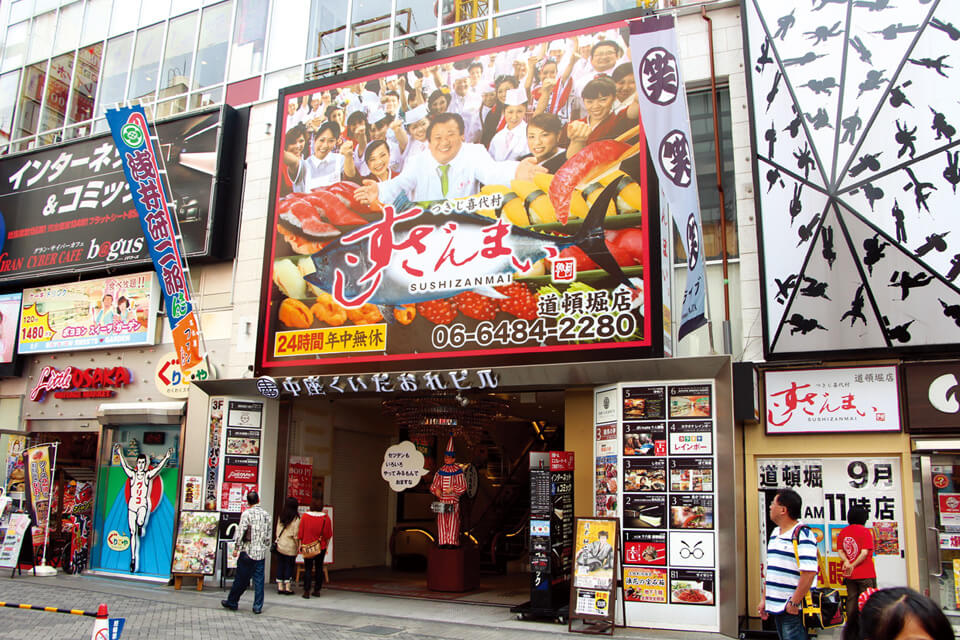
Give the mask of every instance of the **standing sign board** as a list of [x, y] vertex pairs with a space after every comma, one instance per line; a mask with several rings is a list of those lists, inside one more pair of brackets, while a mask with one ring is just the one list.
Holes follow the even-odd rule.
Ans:
[[1, 534], [0, 539], [0, 568], [15, 568], [21, 555], [21, 547], [26, 533], [30, 527], [30, 515], [23, 513], [15, 513], [10, 515], [9, 519], [6, 524], [0, 525]]
[[573, 552], [574, 556], [570, 595], [568, 631], [613, 634], [615, 618], [615, 603], [617, 587], [617, 571], [619, 567], [619, 524], [617, 518], [576, 518]]
[[[726, 522], [718, 508], [719, 477], [716, 394], [712, 380], [684, 380], [643, 383], [623, 383], [614, 387], [618, 404], [615, 423], [597, 426], [597, 514], [616, 515], [621, 524], [623, 621], [625, 625], [713, 632], [720, 631], [720, 560], [717, 550], [733, 542], [732, 523]], [[610, 388], [595, 391], [596, 402], [602, 402]]]
[[[874, 563], [880, 587], [907, 584], [907, 574], [904, 545], [906, 532], [901, 529], [904, 509], [901, 487], [900, 458], [875, 458], [865, 456], [834, 458], [760, 458], [757, 462], [761, 539], [766, 540], [769, 536], [768, 508], [777, 490], [787, 488], [797, 491], [803, 502], [802, 520], [816, 534], [820, 555], [826, 561], [821, 563], [818, 584], [837, 588], [843, 585], [842, 562], [837, 550], [837, 538], [841, 530], [847, 526], [847, 510], [854, 506], [861, 506], [868, 511], [867, 527], [873, 530], [875, 545]], [[761, 570], [766, 568], [765, 547], [761, 552]]]
[[574, 531], [573, 488], [574, 455], [572, 451], [530, 452], [530, 555], [531, 589], [530, 612], [533, 616], [555, 617], [568, 592]]

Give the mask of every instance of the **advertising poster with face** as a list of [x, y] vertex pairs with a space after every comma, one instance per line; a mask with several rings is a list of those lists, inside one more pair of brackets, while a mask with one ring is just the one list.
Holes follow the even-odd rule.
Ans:
[[437, 359], [528, 354], [538, 359], [569, 360], [599, 349], [652, 349], [663, 319], [643, 310], [659, 307], [658, 261], [650, 259], [651, 237], [660, 235], [650, 215], [651, 181], [623, 20], [573, 33], [567, 38], [536, 37], [457, 57], [439, 58], [343, 81], [289, 88], [281, 93], [266, 249], [268, 278], [264, 282], [258, 370], [268, 373], [293, 372], [300, 367], [351, 363], [357, 370], [426, 356]]
[[574, 542], [574, 553], [575, 557], [573, 577], [573, 586], [577, 588], [607, 590], [613, 589], [615, 581], [614, 572], [617, 562], [615, 549], [617, 528], [617, 523], [614, 519], [605, 520], [581, 518], [577, 520]]
[[625, 456], [665, 456], [667, 451], [666, 428], [666, 422], [640, 423], [632, 423], [624, 423], [624, 433], [623, 452]]

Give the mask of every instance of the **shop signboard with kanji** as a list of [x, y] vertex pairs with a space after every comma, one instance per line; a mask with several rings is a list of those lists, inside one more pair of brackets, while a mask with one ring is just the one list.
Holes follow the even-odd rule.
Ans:
[[852, 367], [769, 370], [764, 372], [766, 430], [768, 434], [859, 432], [895, 432], [901, 429], [898, 376], [898, 368], [892, 364], [864, 367]]
[[18, 345], [19, 354], [33, 354], [124, 346], [152, 345], [157, 343], [156, 322], [160, 297], [158, 280], [154, 273], [148, 272], [101, 279], [80, 281], [27, 289], [23, 290]]
[[[102, 135], [0, 160], [0, 283], [149, 264], [150, 257], [115, 144], [109, 135]], [[221, 162], [221, 141], [231, 139], [222, 133], [231, 120], [219, 110], [163, 122], [157, 127], [171, 184], [174, 213], [180, 224], [186, 255], [191, 258], [214, 257], [219, 250], [213, 234], [223, 217], [216, 206], [226, 192], [221, 181], [230, 174], [227, 162]]]
[[[281, 90], [267, 227], [257, 374], [292, 374], [327, 366], [350, 372], [377, 371], [415, 361], [489, 363], [522, 358], [524, 363], [655, 355], [663, 348], [659, 261], [649, 258], [658, 245], [655, 186], [635, 94], [626, 95], [621, 111], [612, 108], [616, 84], [608, 77], [573, 79], [560, 68], [554, 81], [524, 89], [524, 71], [545, 60], [545, 73], [554, 73], [564, 52], [596, 43], [633, 79], [623, 20], [562, 34], [531, 32], [455, 57], [443, 51], [381, 72], [362, 72]], [[511, 92], [491, 115], [480, 109], [488, 81], [467, 73], [472, 62], [505, 68], [500, 90]], [[390, 92], [417, 92], [430, 85], [423, 104], [413, 97], [404, 112], [393, 110]], [[600, 111], [588, 115], [579, 94], [602, 95]], [[593, 124], [565, 143], [567, 125], [586, 127], [588, 117]], [[670, 161], [689, 177], [689, 163], [670, 155]], [[501, 111], [511, 121], [498, 132]]]
[[[866, 526], [872, 530], [874, 538], [874, 561], [879, 587], [907, 584], [905, 552], [906, 534], [903, 517], [904, 507], [901, 486], [900, 459], [893, 457], [845, 457], [834, 458], [758, 458], [757, 463], [759, 498], [758, 503], [761, 540], [768, 539], [774, 525], [768, 519], [769, 505], [779, 489], [794, 489], [804, 501], [800, 520], [811, 528], [817, 539], [821, 561], [818, 581], [821, 586], [840, 587], [843, 583], [843, 563], [837, 551], [837, 537], [847, 524], [848, 510], [856, 506], [864, 508], [868, 515]], [[765, 546], [761, 551], [762, 570], [766, 567]]]

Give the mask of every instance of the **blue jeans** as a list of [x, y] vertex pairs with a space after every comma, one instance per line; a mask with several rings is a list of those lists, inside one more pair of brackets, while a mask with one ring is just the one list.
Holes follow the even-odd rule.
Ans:
[[803, 623], [802, 615], [796, 615], [784, 613], [778, 614], [771, 614], [774, 620], [779, 640], [808, 640], [808, 635]]
[[262, 610], [264, 599], [264, 576], [265, 560], [253, 560], [245, 552], [241, 552], [238, 558], [235, 578], [226, 601], [234, 608], [237, 608], [239, 599], [248, 587], [252, 577], [254, 585], [255, 596], [253, 606], [254, 611]]

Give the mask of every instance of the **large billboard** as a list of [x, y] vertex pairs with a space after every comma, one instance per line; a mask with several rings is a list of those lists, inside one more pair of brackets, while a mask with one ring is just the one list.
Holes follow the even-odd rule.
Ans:
[[154, 345], [157, 340], [156, 322], [160, 298], [159, 283], [154, 273], [149, 272], [102, 279], [60, 284], [27, 289], [23, 290], [18, 347], [18, 354], [46, 353], [121, 346]]
[[[150, 256], [115, 145], [109, 133], [0, 160], [0, 283], [80, 272], [103, 271], [112, 267], [150, 264]], [[174, 208], [183, 237], [187, 258], [214, 257], [218, 251], [214, 236], [219, 215], [216, 204], [225, 188], [233, 159], [220, 153], [224, 145], [231, 145], [229, 107], [160, 123], [157, 129], [172, 190]]]
[[657, 183], [648, 169], [645, 137], [640, 123], [625, 20], [524, 34], [522, 40], [488, 42], [443, 57], [442, 53], [388, 66], [377, 72], [286, 89], [280, 95], [262, 294], [258, 371], [266, 374], [399, 369], [414, 362], [455, 360], [459, 364], [565, 361], [651, 355], [662, 349], [659, 261], [649, 259], [658, 246], [656, 216], [649, 218]]
[[761, 284], [767, 357], [792, 357], [867, 350], [936, 351], [937, 346], [960, 344], [960, 219], [955, 214], [960, 174], [955, 126], [960, 122], [960, 104], [949, 89], [957, 72], [953, 61], [960, 58], [960, 2], [903, 2], [821, 1], [812, 8], [806, 0], [771, 2], [744, 0], [744, 47], [750, 92], [756, 197], [760, 216]]

